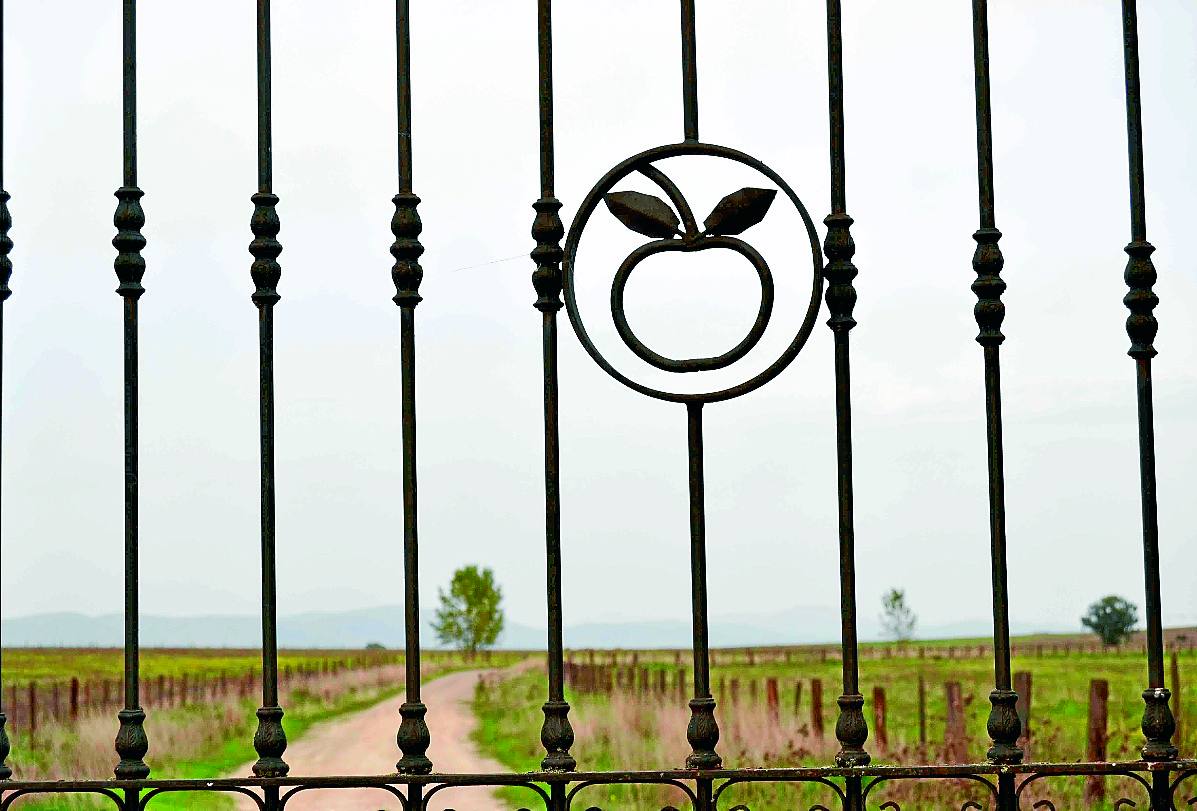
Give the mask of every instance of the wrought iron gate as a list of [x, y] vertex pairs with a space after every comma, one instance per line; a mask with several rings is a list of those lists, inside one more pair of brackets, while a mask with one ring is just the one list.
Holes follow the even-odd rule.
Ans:
[[[136, 0], [123, 0], [124, 181], [117, 191], [115, 261], [124, 320], [125, 548], [125, 708], [119, 712], [114, 781], [21, 782], [3, 762], [11, 751], [0, 712], [0, 811], [34, 795], [84, 793], [106, 797], [124, 811], [150, 807], [167, 792], [229, 792], [247, 795], [266, 811], [281, 809], [300, 791], [370, 787], [393, 795], [406, 811], [424, 809], [430, 796], [464, 786], [522, 786], [550, 811], [583, 806], [586, 787], [609, 784], [667, 784], [679, 790], [696, 811], [730, 807], [733, 787], [750, 782], [822, 785], [830, 804], [849, 810], [899, 807], [877, 799], [884, 784], [902, 781], [964, 781], [981, 786], [988, 807], [1013, 811], [1030, 784], [1065, 776], [1120, 775], [1142, 788], [1141, 806], [1164, 811], [1187, 801], [1186, 781], [1197, 775], [1197, 760], [1182, 760], [1171, 740], [1176, 728], [1164, 679], [1157, 530], [1151, 365], [1156, 334], [1153, 249], [1146, 236], [1136, 0], [1122, 0], [1131, 212], [1125, 303], [1137, 384], [1149, 679], [1144, 698], [1142, 759], [1126, 763], [1024, 763], [1011, 674], [1008, 620], [1000, 370], [1005, 285], [994, 203], [986, 0], [973, 0], [979, 219], [972, 269], [986, 396], [995, 667], [988, 728], [992, 743], [986, 762], [972, 765], [872, 766], [866, 747], [868, 732], [859, 685], [854, 563], [850, 348], [857, 271], [846, 195], [840, 0], [827, 0], [831, 197], [823, 245], [801, 200], [780, 175], [744, 152], [699, 141], [695, 0], [681, 0], [683, 141], [646, 150], [613, 167], [585, 196], [567, 235], [554, 182], [551, 0], [538, 0], [540, 198], [533, 205], [533, 283], [542, 320], [543, 346], [548, 662], [541, 771], [527, 774], [438, 774], [426, 754], [431, 740], [421, 696], [416, 480], [415, 315], [421, 280], [421, 225], [412, 172], [409, 0], [397, 0], [398, 185], [392, 222], [394, 301], [400, 310], [406, 659], [406, 694], [396, 738], [403, 755], [392, 774], [364, 777], [289, 776], [278, 688], [275, 581], [273, 315], [280, 278], [277, 197], [272, 193], [270, 0], [257, 0], [258, 187], [253, 196], [251, 271], [260, 332], [260, 390], [263, 685], [253, 778], [166, 781], [151, 778], [139, 696], [138, 627], [138, 300], [143, 291], [144, 216], [137, 174]], [[834, 338], [836, 392], [843, 687], [835, 731], [841, 747], [833, 765], [816, 768], [724, 769], [718, 750], [719, 730], [709, 676], [702, 414], [705, 406], [749, 394], [781, 373], [796, 358], [813, 329], [824, 297]], [[694, 675], [686, 762], [647, 772], [590, 772], [569, 753], [574, 740], [564, 688], [561, 594], [557, 349], [557, 317], [563, 306], [582, 345], [603, 370], [639, 394], [685, 406], [688, 434]], [[773, 279], [768, 261], [741, 235], [762, 220], [779, 196], [804, 221], [813, 267], [810, 306], [777, 360], [737, 385], [702, 393], [679, 393], [648, 387], [620, 373], [591, 341], [574, 295], [580, 240], [601, 202], [628, 228], [649, 238], [623, 261], [612, 281], [611, 316], [624, 343], [641, 361], [664, 371], [682, 373], [731, 367], [755, 346], [773, 316]], [[631, 273], [647, 256], [668, 251], [691, 253], [713, 248], [732, 249], [752, 262], [761, 283], [761, 304], [752, 330], [735, 348], [713, 358], [674, 359], [655, 353], [634, 334], [623, 312], [623, 290]], [[667, 158], [697, 155], [735, 162], [758, 172], [775, 188], [747, 187], [725, 197], [700, 227], [682, 191], [657, 164]], [[11, 295], [9, 193], [0, 190], [0, 303]], [[633, 174], [651, 181], [668, 199], [616, 189]]]

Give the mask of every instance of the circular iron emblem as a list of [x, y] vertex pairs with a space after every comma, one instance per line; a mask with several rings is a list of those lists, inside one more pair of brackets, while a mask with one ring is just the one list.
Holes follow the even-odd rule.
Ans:
[[[709, 144], [689, 142], [654, 148], [626, 160], [609, 171], [586, 195], [569, 229], [564, 252], [563, 277], [565, 304], [573, 327], [585, 349], [606, 373], [633, 389], [654, 398], [677, 402], [712, 402], [731, 399], [761, 387], [790, 364], [808, 339], [820, 307], [823, 263], [817, 232], [801, 200], [779, 175], [757, 159], [733, 149]], [[799, 213], [809, 242], [813, 272], [811, 298], [804, 318], [791, 342], [769, 367], [735, 386], [704, 393], [674, 393], [637, 383], [613, 367], [591, 341], [578, 308], [575, 293], [576, 256], [583, 231], [601, 202], [626, 228], [653, 239], [634, 249], [619, 266], [611, 285], [610, 310], [617, 333], [635, 355], [653, 367], [678, 374], [727, 368], [746, 356], [758, 344], [770, 322], [774, 300], [774, 279], [764, 255], [739, 236], [765, 218], [778, 195], [775, 189], [746, 187], [725, 196], [699, 226], [682, 191], [656, 164], [671, 157], [696, 155], [730, 160], [752, 168], [777, 186]], [[624, 305], [625, 288], [632, 273], [646, 258], [666, 252], [694, 253], [714, 249], [731, 250], [749, 261], [757, 273], [761, 290], [758, 314], [748, 334], [730, 350], [712, 357], [674, 359], [653, 351], [638, 338], [627, 321]], [[614, 191], [616, 185], [636, 172], [658, 185], [670, 202], [637, 191]]]

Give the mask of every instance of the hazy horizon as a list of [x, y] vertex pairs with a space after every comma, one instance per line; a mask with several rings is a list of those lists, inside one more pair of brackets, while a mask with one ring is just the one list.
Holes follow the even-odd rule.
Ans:
[[[401, 604], [353, 610], [283, 614], [279, 617], [278, 642], [284, 648], [360, 648], [375, 642], [390, 648], [404, 647], [404, 616]], [[839, 617], [823, 607], [799, 607], [778, 613], [750, 615], [716, 615], [711, 618], [710, 644], [715, 648], [819, 645], [839, 645]], [[3, 618], [5, 648], [119, 648], [123, 636], [123, 615], [117, 612], [95, 615], [63, 612]], [[255, 614], [225, 614], [170, 617], [143, 613], [140, 619], [140, 637], [143, 648], [254, 648], [260, 644], [261, 619]], [[690, 620], [682, 617], [647, 617], [636, 620], [589, 620], [564, 626], [565, 647], [573, 649], [599, 648], [620, 649], [688, 648], [692, 640]], [[917, 625], [913, 641], [919, 643], [989, 637], [991, 625], [987, 617], [960, 618], [948, 624]], [[508, 621], [496, 644], [497, 649], [533, 650], [545, 648], [545, 626]], [[1014, 639], [1044, 636], [1093, 636], [1077, 623], [1072, 628], [1066, 623], [1028, 625], [1016, 622], [1011, 626]], [[879, 617], [861, 615], [857, 628], [862, 642], [883, 643], [895, 641], [882, 626]], [[432, 625], [434, 609], [426, 606], [421, 612], [421, 637], [425, 647], [441, 646]]]

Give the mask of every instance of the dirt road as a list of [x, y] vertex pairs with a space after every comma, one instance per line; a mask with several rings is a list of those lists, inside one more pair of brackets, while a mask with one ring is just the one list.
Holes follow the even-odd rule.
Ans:
[[[376, 775], [395, 773], [395, 763], [400, 756], [395, 737], [400, 718], [398, 710], [403, 698], [399, 696], [356, 714], [312, 727], [301, 739], [290, 744], [284, 756], [295, 776]], [[480, 755], [469, 737], [476, 723], [469, 705], [478, 678], [488, 671], [474, 670], [450, 674], [424, 684], [421, 697], [428, 708], [427, 720], [433, 735], [428, 754], [438, 772], [505, 772], [501, 765]], [[377, 789], [341, 790], [304, 790], [287, 802], [287, 811], [399, 811], [401, 803], [391, 794]], [[503, 807], [488, 789], [471, 787], [440, 791], [429, 800], [430, 811], [454, 808], [463, 811], [502, 811]], [[255, 803], [247, 798], [238, 798], [238, 811], [257, 811]], [[235, 774], [250, 775], [252, 764], [245, 764]]]

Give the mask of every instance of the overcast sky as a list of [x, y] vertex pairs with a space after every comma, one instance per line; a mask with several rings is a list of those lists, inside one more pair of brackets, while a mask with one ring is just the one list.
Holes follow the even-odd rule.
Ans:
[[[1113, 0], [994, 0], [991, 24], [997, 214], [1009, 283], [1003, 357], [1012, 619], [1027, 626], [1072, 627], [1088, 602], [1112, 591], [1143, 604], [1133, 362], [1126, 356], [1123, 247], [1129, 237], [1119, 4]], [[856, 218], [859, 305], [853, 343], [859, 596], [863, 613], [876, 614], [883, 589], [904, 587], [925, 626], [988, 616], [989, 583], [982, 359], [972, 313], [971, 233], [977, 225], [970, 15], [965, 2], [844, 0], [849, 212]], [[388, 251], [395, 178], [394, 4], [378, 0], [274, 3], [274, 165], [285, 252], [276, 318], [279, 602], [283, 614], [401, 603], [398, 326]], [[538, 196], [535, 7], [531, 0], [413, 2], [415, 191], [423, 198], [425, 301], [418, 309], [421, 573], [427, 605], [459, 564], [494, 567], [514, 621], [544, 624], [540, 316], [531, 306], [531, 202]], [[148, 246], [141, 326], [142, 610], [159, 614], [254, 613], [259, 605], [256, 318], [247, 250], [255, 171], [254, 10], [246, 0], [140, 3], [140, 145]], [[112, 266], [112, 192], [120, 183], [120, 4], [112, 0], [6, 4], [5, 158], [16, 245], [4, 334], [3, 611], [10, 616], [55, 610], [120, 611], [122, 555], [121, 307]], [[805, 350], [785, 375], [747, 398], [706, 409], [710, 605], [714, 617], [833, 605], [838, 600], [832, 359], [824, 312]], [[565, 322], [560, 335], [565, 621], [689, 616], [685, 410], [626, 390], [594, 365]], [[1164, 621], [1196, 623], [1197, 267], [1191, 251], [1197, 182], [1197, 6], [1189, 0], [1143, 0], [1140, 11], [1149, 237], [1157, 247], [1160, 334], [1155, 371]], [[698, 3], [699, 88], [702, 138], [750, 152], [781, 172], [819, 223], [829, 210], [824, 4], [783, 0]], [[678, 16], [676, 0], [559, 1], [555, 4], [558, 188], [567, 223], [591, 184], [623, 157], [682, 137]], [[667, 353], [721, 352], [742, 336], [757, 307], [751, 268], [731, 253], [711, 250], [696, 260], [663, 258], [628, 286], [629, 317], [648, 345]], [[795, 214], [780, 203], [754, 236], [779, 280], [776, 323], [744, 364], [760, 369], [787, 339], [810, 292], [810, 258]], [[579, 287], [594, 336], [636, 380], [679, 383], [635, 364], [609, 325], [604, 286], [635, 240], [600, 209], [579, 258]], [[677, 161], [673, 172], [701, 218], [722, 195], [761, 180], [708, 161]]]

